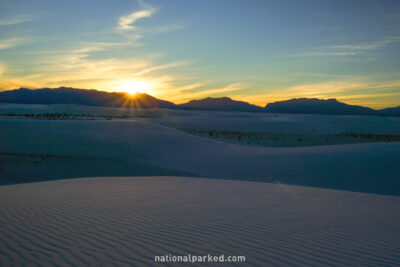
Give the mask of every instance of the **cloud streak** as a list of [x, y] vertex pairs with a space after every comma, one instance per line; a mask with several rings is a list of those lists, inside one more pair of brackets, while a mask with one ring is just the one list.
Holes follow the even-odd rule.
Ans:
[[0, 78], [2, 76], [5, 71], [5, 67], [0, 61]]
[[84, 47], [73, 49], [60, 55], [50, 55], [43, 57], [36, 61], [31, 61], [33, 74], [26, 76], [14, 76], [13, 68], [7, 69], [7, 72], [2, 75], [3, 71], [2, 65], [0, 63], [0, 73], [1, 77], [0, 86], [1, 89], [14, 89], [23, 86], [34, 88], [47, 87], [70, 86], [81, 88], [94, 88], [109, 91], [121, 91], [118, 85], [121, 81], [134, 79], [140, 79], [151, 85], [156, 89], [151, 92], [155, 94], [159, 93], [158, 88], [165, 90], [174, 87], [174, 83], [182, 79], [176, 76], [161, 74], [158, 71], [176, 68], [186, 66], [189, 62], [179, 61], [162, 64], [155, 62], [156, 57], [151, 55], [146, 57], [144, 56], [133, 58], [110, 58], [102, 59], [89, 57], [88, 53], [101, 50], [106, 49], [110, 46], [118, 45], [118, 43], [91, 43]]
[[374, 43], [365, 44], [351, 45], [341, 45], [327, 46], [323, 48], [330, 49], [335, 49], [347, 51], [361, 51], [377, 49], [381, 48], [387, 45], [395, 43], [400, 42], [400, 36], [396, 36], [381, 40]]
[[220, 94], [226, 94], [238, 91], [243, 89], [248, 88], [248, 85], [243, 83], [233, 83], [221, 88], [209, 89], [204, 90], [195, 92], [187, 92], [192, 90], [190, 89], [181, 91], [183, 92], [181, 93], [186, 93], [187, 95], [186, 99], [192, 99], [204, 97], [214, 96]]
[[35, 18], [31, 15], [16, 15], [0, 19], [0, 26], [5, 26], [17, 24], [27, 22], [35, 20], [33, 19]]
[[137, 11], [125, 16], [123, 16], [119, 18], [118, 27], [119, 30], [128, 31], [137, 30], [137, 26], [133, 25], [135, 22], [141, 19], [150, 17], [154, 14], [155, 10], [154, 8], [148, 8], [150, 9], [146, 9], [139, 11]]
[[395, 36], [388, 38], [371, 43], [361, 44], [346, 44], [326, 46], [319, 47], [309, 52], [304, 53], [287, 55], [282, 57], [308, 57], [323, 56], [327, 57], [332, 56], [351, 56], [361, 54], [367, 52], [365, 51], [380, 49], [386, 46], [391, 44], [400, 42], [400, 36]]
[[283, 56], [284, 57], [307, 57], [322, 56], [326, 57], [335, 56], [349, 56], [359, 54], [358, 52], [352, 51], [345, 52], [341, 52], [335, 51], [337, 52], [321, 51], [315, 51], [313, 52], [309, 52], [305, 53], [295, 54]]
[[2, 49], [6, 49], [14, 47], [20, 44], [21, 40], [16, 38], [8, 38], [10, 39], [6, 39], [0, 40], [0, 50]]

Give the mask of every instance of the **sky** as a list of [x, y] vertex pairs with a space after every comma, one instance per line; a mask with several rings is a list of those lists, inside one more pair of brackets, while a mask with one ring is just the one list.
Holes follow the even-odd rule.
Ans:
[[263, 106], [271, 102], [299, 97], [335, 98], [346, 103], [381, 108], [400, 105], [400, 1], [380, 0], [373, 1], [339, 0], [270, 1], [266, 0], [124, 0], [67, 1], [51, 0], [1, 0], [0, 5], [0, 91], [24, 87], [29, 88], [56, 87], [63, 86], [110, 91], [145, 92], [159, 98], [179, 103], [194, 99], [225, 96]]

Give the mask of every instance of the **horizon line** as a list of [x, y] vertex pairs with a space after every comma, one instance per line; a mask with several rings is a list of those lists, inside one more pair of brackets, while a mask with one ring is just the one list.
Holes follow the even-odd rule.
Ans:
[[119, 91], [108, 91], [99, 89], [91, 88], [90, 89], [84, 88], [79, 88], [68, 86], [60, 86], [55, 88], [53, 87], [32, 88], [22, 87], [14, 89], [4, 90], [0, 90], [0, 94], [1, 93], [9, 91], [14, 91], [22, 89], [25, 89], [33, 91], [35, 90], [48, 89], [53, 90], [65, 88], [70, 89], [80, 90], [95, 91], [111, 94], [113, 93], [129, 95], [133, 96], [139, 94], [144, 94], [155, 98], [159, 100], [166, 101], [178, 106], [183, 105], [191, 101], [209, 99], [207, 98], [214, 99], [227, 98], [234, 101], [243, 102], [257, 107], [264, 108], [269, 104], [274, 103], [297, 99], [314, 99], [327, 101], [328, 100], [335, 100], [338, 102], [343, 103], [347, 105], [364, 107], [369, 108], [375, 110], [381, 110], [389, 108], [395, 108], [400, 107], [400, 104], [395, 106], [388, 106], [383, 108], [377, 109], [368, 106], [351, 104], [346, 103], [341, 101], [334, 97], [330, 98], [306, 97], [293, 97], [282, 100], [272, 102], [268, 102], [263, 106], [256, 105], [246, 101], [234, 99], [228, 96], [224, 96], [216, 97], [208, 96], [201, 98], [195, 98], [181, 104], [177, 104], [171, 101], [159, 98], [146, 92], [138, 92], [131, 94], [127, 92]]

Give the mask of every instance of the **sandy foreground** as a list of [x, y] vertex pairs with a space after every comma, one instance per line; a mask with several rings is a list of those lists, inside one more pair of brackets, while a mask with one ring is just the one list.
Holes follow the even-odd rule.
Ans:
[[183, 177], [110, 177], [106, 178], [85, 178], [0, 186], [0, 265], [83, 266], [153, 266], [155, 255], [244, 255], [247, 261], [239, 265], [261, 266], [276, 265], [321, 265], [394, 266], [400, 262], [400, 198], [398, 197], [266, 183]]

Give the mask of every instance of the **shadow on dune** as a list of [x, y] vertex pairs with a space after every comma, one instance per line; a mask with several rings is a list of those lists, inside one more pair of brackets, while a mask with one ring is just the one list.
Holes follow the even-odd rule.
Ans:
[[246, 178], [234, 175], [227, 177], [223, 175], [218, 176], [214, 175], [202, 175], [198, 173], [192, 173], [171, 168], [167, 168], [123, 160], [99, 158], [71, 157], [47, 155], [7, 153], [0, 153], [0, 185], [6, 185], [72, 178], [93, 177], [113, 177], [144, 176], [172, 176], [213, 178], [227, 180], [238, 180], [260, 182], [288, 184], [341, 190], [359, 192], [378, 194], [400, 196], [400, 187], [397, 180], [389, 179], [378, 179], [369, 176], [365, 172], [363, 181], [351, 179], [345, 175], [337, 175], [334, 180], [327, 175], [323, 175], [319, 172], [313, 174], [309, 169], [307, 175], [301, 175], [302, 170], [298, 170], [299, 176], [288, 173], [279, 177], [279, 179], [268, 177], [264, 178], [256, 176], [250, 176]]
[[399, 169], [400, 143], [380, 143], [282, 148], [253, 147], [230, 144], [192, 135], [164, 126], [139, 120], [121, 121], [52, 121], [18, 120], [0, 120], [0, 144], [3, 154], [0, 153], [0, 170], [1, 184], [6, 184], [32, 181], [79, 177], [142, 176], [176, 176], [217, 178], [222, 179], [279, 183], [344, 190], [360, 192], [400, 196], [400, 181], [398, 177]]
[[143, 164], [131, 162], [112, 159], [76, 157], [68, 157], [47, 155], [29, 154], [5, 153], [0, 153], [0, 185], [5, 185], [45, 181], [50, 180], [87, 177], [96, 177], [103, 176], [107, 177], [116, 176], [194, 176], [192, 173]]

